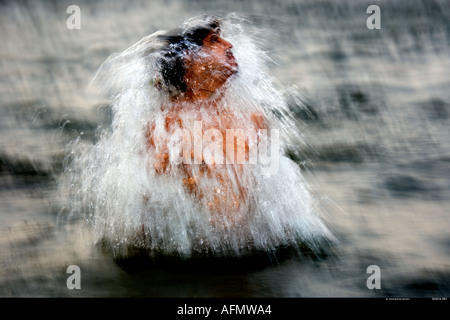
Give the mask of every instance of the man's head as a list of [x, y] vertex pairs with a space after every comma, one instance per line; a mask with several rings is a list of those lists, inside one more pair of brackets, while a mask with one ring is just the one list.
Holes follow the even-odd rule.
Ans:
[[167, 46], [160, 61], [160, 71], [164, 84], [173, 97], [178, 97], [180, 93], [184, 93], [186, 97], [193, 99], [200, 99], [209, 97], [221, 87], [229, 77], [237, 72], [237, 64], [231, 51], [232, 45], [220, 36], [220, 19], [210, 16], [203, 16], [200, 22], [183, 30], [177, 29], [159, 37], [167, 42]]

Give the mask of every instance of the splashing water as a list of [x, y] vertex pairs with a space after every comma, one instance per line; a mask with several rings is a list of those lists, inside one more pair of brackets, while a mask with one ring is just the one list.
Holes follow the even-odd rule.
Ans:
[[[112, 56], [100, 67], [94, 83], [112, 97], [113, 120], [110, 129], [102, 131], [94, 146], [78, 139], [70, 145], [71, 152], [67, 166], [60, 182], [60, 193], [65, 194], [61, 218], [84, 219], [91, 228], [96, 242], [101, 241], [108, 245], [117, 256], [127, 256], [130, 247], [142, 248], [150, 255], [160, 254], [187, 257], [201, 252], [221, 256], [240, 256], [252, 251], [272, 251], [285, 246], [297, 248], [303, 246], [316, 250], [333, 237], [318, 215], [318, 204], [309, 192], [307, 184], [298, 166], [282, 153], [286, 146], [305, 142], [290, 118], [284, 94], [267, 74], [266, 65], [271, 59], [258, 47], [254, 29], [243, 19], [235, 15], [228, 15], [222, 25], [222, 36], [233, 45], [233, 53], [239, 65], [239, 72], [228, 79], [220, 105], [220, 110], [231, 114], [236, 128], [247, 128], [251, 113], [261, 113], [272, 131], [279, 130], [281, 141], [277, 143], [263, 135], [257, 136], [269, 145], [279, 146], [279, 157], [272, 153], [270, 159], [276, 162], [276, 172], [263, 175], [264, 164], [226, 164], [217, 166], [213, 174], [201, 174], [202, 165], [189, 165], [194, 177], [200, 177], [195, 194], [185, 188], [182, 165], [171, 163], [172, 171], [158, 175], [154, 168], [154, 155], [148, 145], [147, 129], [152, 122], [155, 132], [163, 132], [167, 112], [161, 109], [162, 105], [170, 106], [170, 100], [153, 85], [163, 45], [157, 36], [166, 33], [161, 31], [146, 37], [120, 54]], [[211, 113], [201, 109], [195, 113], [188, 108], [179, 112], [178, 117], [188, 124], [197, 119], [207, 124], [211, 119]], [[222, 191], [225, 197], [218, 207], [207, 205]], [[220, 190], [221, 182], [218, 177], [226, 177], [231, 190]], [[237, 193], [238, 208], [230, 210], [233, 195]], [[172, 144], [168, 144], [169, 155], [180, 151]], [[194, 19], [185, 22], [182, 28], [188, 28]]]

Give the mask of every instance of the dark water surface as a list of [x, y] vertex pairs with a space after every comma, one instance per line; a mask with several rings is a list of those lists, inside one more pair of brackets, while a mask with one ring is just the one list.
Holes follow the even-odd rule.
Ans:
[[[450, 61], [450, 1], [206, 1], [100, 1], [91, 3], [83, 1], [24, 1], [0, 3], [0, 113], [0, 297], [50, 296], [127, 297], [133, 296], [174, 297], [428, 297], [450, 296]], [[294, 98], [289, 103], [310, 148], [301, 151], [294, 146], [289, 155], [303, 167], [315, 195], [327, 209], [324, 220], [339, 239], [339, 244], [325, 252], [323, 256], [284, 256], [267, 264], [267, 259], [244, 259], [223, 264], [211, 262], [181, 262], [116, 261], [99, 247], [91, 248], [89, 240], [91, 235], [76, 223], [59, 226], [57, 222], [58, 206], [56, 180], [62, 170], [68, 142], [76, 138], [95, 141], [97, 128], [109, 126], [110, 115], [107, 103], [90, 95], [86, 88], [100, 65], [111, 53], [123, 51], [143, 37], [160, 29], [171, 29], [188, 18], [206, 12], [225, 14], [232, 12], [245, 16], [260, 28], [264, 40], [261, 44], [276, 61], [269, 69], [285, 87], [296, 86], [308, 103], [308, 110], [298, 108]], [[81, 30], [68, 30], [66, 7], [75, 3], [81, 7]], [[82, 271], [82, 290], [67, 290], [68, 265], [78, 265]], [[381, 30], [368, 30], [366, 9], [371, 3], [381, 7]], [[381, 290], [369, 290], [366, 285], [369, 265], [379, 265], [381, 272]]]

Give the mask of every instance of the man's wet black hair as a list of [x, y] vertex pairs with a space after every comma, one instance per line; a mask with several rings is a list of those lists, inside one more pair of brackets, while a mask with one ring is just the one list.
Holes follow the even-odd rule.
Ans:
[[162, 57], [159, 61], [160, 67], [160, 71], [164, 85], [168, 88], [170, 93], [177, 92], [185, 92], [187, 88], [184, 78], [185, 74], [185, 68], [184, 59], [186, 52], [192, 51], [202, 46], [204, 38], [212, 31], [220, 32], [220, 26], [221, 22], [219, 18], [212, 16], [203, 16], [200, 23], [195, 24], [195, 25], [184, 30], [181, 30], [180, 28], [170, 31], [165, 35], [157, 36], [162, 40], [167, 42], [167, 46], [163, 53]]

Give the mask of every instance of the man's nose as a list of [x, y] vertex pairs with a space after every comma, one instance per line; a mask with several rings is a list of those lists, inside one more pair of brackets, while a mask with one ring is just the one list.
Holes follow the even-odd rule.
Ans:
[[231, 43], [226, 40], [222, 39], [222, 43], [226, 48], [228, 50], [232, 48], [233, 46]]

